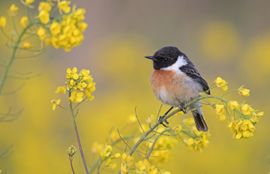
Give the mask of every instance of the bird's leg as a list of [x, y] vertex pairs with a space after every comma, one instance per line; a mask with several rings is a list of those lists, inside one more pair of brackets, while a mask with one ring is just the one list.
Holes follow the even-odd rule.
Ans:
[[167, 127], [167, 126], [169, 123], [165, 118], [167, 115], [174, 107], [173, 106], [168, 109], [170, 110], [168, 110], [161, 116], [160, 116], [158, 120], [160, 123], [161, 124], [165, 127]]
[[180, 104], [179, 108], [180, 108], [182, 112], [184, 112], [185, 115], [187, 112], [187, 108], [185, 106], [186, 104], [184, 102]]

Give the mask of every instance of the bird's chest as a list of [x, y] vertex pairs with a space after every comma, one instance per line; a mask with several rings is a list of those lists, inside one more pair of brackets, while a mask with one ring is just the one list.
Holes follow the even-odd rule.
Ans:
[[168, 104], [174, 106], [178, 106], [182, 103], [188, 101], [192, 98], [197, 97], [199, 94], [200, 88], [197, 83], [196, 84], [193, 80], [183, 73], [177, 73], [173, 71], [157, 70], [155, 70], [152, 75], [151, 82], [153, 90], [157, 98], [161, 100], [163, 103]]

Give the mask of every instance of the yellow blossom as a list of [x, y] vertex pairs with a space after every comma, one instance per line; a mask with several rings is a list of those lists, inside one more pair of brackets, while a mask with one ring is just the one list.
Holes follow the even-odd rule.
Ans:
[[253, 112], [251, 121], [254, 123], [257, 123], [264, 114], [264, 112], [258, 111], [254, 112]]
[[24, 28], [29, 24], [29, 20], [27, 16], [22, 16], [24, 17], [21, 17], [20, 21], [20, 25]]
[[110, 140], [113, 142], [117, 141], [118, 139], [119, 141], [120, 136], [119, 138], [119, 134], [118, 131], [114, 129], [114, 130], [111, 131], [110, 136]]
[[45, 24], [49, 23], [50, 19], [50, 13], [49, 15], [48, 11], [42, 10], [41, 12], [40, 10], [38, 17], [41, 23], [44, 24]]
[[66, 94], [66, 87], [64, 86], [61, 86], [57, 87], [57, 88], [55, 92], [58, 94]]
[[52, 109], [53, 111], [56, 110], [57, 107], [60, 106], [61, 100], [59, 99], [52, 99], [51, 101], [52, 105]]
[[134, 160], [133, 157], [125, 153], [123, 153], [121, 159], [121, 166], [120, 168], [121, 174], [128, 174], [129, 170], [133, 165], [134, 164]]
[[247, 104], [243, 104], [241, 107], [241, 110], [242, 114], [247, 116], [252, 114], [254, 110], [251, 106]]
[[77, 80], [79, 78], [78, 69], [77, 67], [72, 67], [74, 68], [67, 68], [66, 71], [66, 78], [68, 79], [72, 79]]
[[128, 118], [130, 119], [128, 119], [130, 123], [135, 123], [137, 120], [136, 116], [133, 112], [133, 114], [130, 114]]
[[108, 145], [105, 145], [105, 146], [100, 153], [101, 158], [104, 159], [108, 158], [112, 153], [112, 146]]
[[85, 17], [84, 18], [85, 10], [83, 9], [78, 9], [74, 8], [71, 13], [64, 14], [62, 18], [57, 24], [56, 26], [56, 23], [51, 24], [50, 30], [51, 30], [49, 41], [50, 45], [54, 47], [55, 48], [62, 48], [66, 51], [71, 51], [71, 49], [77, 46], [84, 40], [84, 36], [83, 33], [86, 28], [87, 28], [87, 24], [83, 21]]
[[216, 112], [219, 117], [220, 120], [225, 120], [226, 118], [226, 113], [225, 106], [222, 104], [216, 104], [215, 107]]
[[22, 44], [22, 48], [24, 49], [28, 49], [33, 47], [32, 46], [30, 42], [26, 41], [25, 40]]
[[53, 36], [54, 36], [60, 33], [61, 31], [61, 27], [59, 23], [57, 22], [53, 22], [50, 26], [50, 31]]
[[40, 2], [39, 7], [39, 11], [43, 11], [50, 12], [52, 8], [52, 7], [51, 3], [47, 2]]
[[83, 92], [73, 91], [72, 91], [70, 96], [69, 99], [71, 102], [75, 103], [79, 103], [83, 101], [84, 97], [84, 93]]
[[15, 4], [11, 4], [11, 6], [9, 8], [9, 13], [14, 16], [17, 14], [19, 9], [17, 5]]
[[246, 88], [245, 89], [242, 85], [238, 90], [239, 94], [243, 96], [249, 96], [250, 94], [250, 90]]
[[24, 0], [24, 2], [26, 5], [30, 5], [34, 3], [36, 1], [34, 0]]
[[228, 103], [228, 107], [232, 110], [240, 109], [239, 108], [239, 103], [236, 101], [229, 101]]
[[238, 120], [234, 121], [229, 124], [229, 129], [230, 127], [233, 133], [234, 138], [239, 139], [244, 138], [248, 138], [254, 136], [255, 127], [253, 123], [249, 120]]
[[6, 26], [6, 17], [2, 16], [0, 16], [0, 28], [5, 28]]
[[71, 9], [70, 4], [70, 2], [65, 0], [61, 1], [58, 1], [58, 9], [61, 11], [59, 12], [69, 13]]
[[37, 31], [37, 34], [40, 39], [40, 40], [44, 40], [46, 37], [46, 31], [43, 27], [39, 27]]
[[216, 86], [222, 89], [223, 91], [227, 91], [228, 89], [228, 84], [225, 80], [220, 77], [217, 77], [215, 81]]

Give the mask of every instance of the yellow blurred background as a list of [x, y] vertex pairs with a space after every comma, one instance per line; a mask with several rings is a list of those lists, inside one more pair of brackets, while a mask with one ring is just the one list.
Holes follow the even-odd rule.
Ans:
[[[83, 106], [78, 121], [87, 160], [92, 161], [91, 146], [95, 141], [105, 142], [109, 131], [112, 127], [121, 128], [135, 108], [138, 108], [139, 115], [144, 116], [156, 113], [160, 105], [152, 93], [149, 82], [153, 64], [143, 57], [149, 55], [162, 46], [175, 45], [188, 55], [208, 82], [212, 82], [216, 76], [221, 76], [228, 80], [231, 88], [237, 89], [239, 85], [245, 85], [251, 89], [251, 95], [248, 102], [257, 108], [266, 112], [265, 116], [259, 124], [253, 138], [239, 141], [232, 138], [232, 134], [225, 124], [219, 121], [212, 110], [204, 109], [206, 118], [209, 123], [211, 137], [209, 146], [202, 152], [193, 152], [189, 150], [180, 143], [174, 148], [169, 160], [163, 167], [175, 174], [179, 173], [194, 174], [250, 174], [257, 173], [262, 174], [270, 172], [270, 140], [268, 136], [269, 122], [270, 74], [270, 1], [264, 0], [253, 1], [191, 0], [116, 0], [112, 1], [104, 0], [72, 0], [80, 7], [86, 8], [89, 27], [86, 33], [84, 42], [70, 53], [66, 53], [61, 50], [47, 49], [44, 54], [37, 59], [17, 60], [12, 71], [41, 73], [41, 75], [26, 81], [23, 88], [16, 94], [9, 96], [2, 96], [0, 108], [4, 113], [11, 105], [14, 110], [24, 108], [23, 112], [14, 122], [0, 123], [0, 149], [5, 149], [12, 146], [11, 152], [5, 157], [0, 160], [0, 168], [5, 173], [13, 174], [52, 173], [71, 173], [66, 152], [69, 145], [76, 143], [72, 128], [70, 115], [60, 110], [52, 112], [50, 100], [55, 97], [54, 91], [56, 87], [64, 83], [65, 69], [73, 66], [90, 69], [97, 84], [97, 89], [95, 93], [95, 100]], [[0, 1], [1, 15], [3, 15], [11, 2], [19, 3], [19, 1]], [[10, 80], [5, 88], [5, 92], [18, 86], [23, 82]], [[79, 174], [83, 172], [78, 155], [75, 161], [75, 167]], [[5, 56], [8, 51], [2, 41], [0, 57]]]

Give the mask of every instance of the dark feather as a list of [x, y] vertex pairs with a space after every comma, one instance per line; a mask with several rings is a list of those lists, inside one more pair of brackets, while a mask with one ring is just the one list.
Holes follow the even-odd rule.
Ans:
[[195, 123], [197, 128], [197, 130], [202, 131], [208, 131], [208, 127], [204, 119], [202, 114], [198, 111], [194, 111], [192, 112], [194, 119]]
[[196, 69], [194, 65], [192, 64], [189, 64], [185, 65], [179, 68], [182, 72], [183, 72], [188, 76], [194, 80], [202, 86], [204, 92], [205, 92], [210, 95], [210, 90], [208, 85], [206, 81], [204, 80]]

